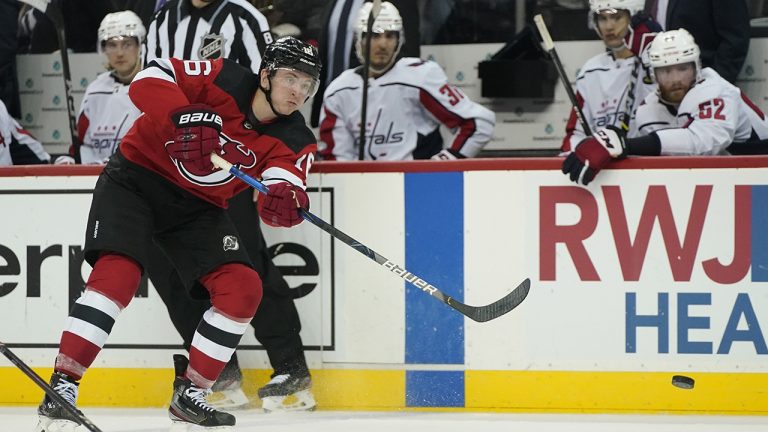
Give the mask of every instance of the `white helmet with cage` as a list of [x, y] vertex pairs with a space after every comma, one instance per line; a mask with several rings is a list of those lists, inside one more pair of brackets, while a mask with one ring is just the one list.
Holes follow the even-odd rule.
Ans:
[[113, 38], [130, 37], [135, 37], [140, 45], [144, 40], [146, 35], [146, 30], [140, 18], [133, 11], [125, 10], [127, 11], [116, 12], [108, 14], [104, 17], [99, 27], [98, 32], [99, 50], [103, 52], [103, 45], [109, 40]]
[[631, 17], [644, 10], [645, 0], [589, 0], [590, 12], [594, 15], [601, 12], [615, 13], [619, 10], [627, 10]]
[[[399, 32], [398, 43], [390, 62], [384, 70], [388, 68], [396, 59], [404, 43], [405, 39], [403, 27], [403, 22], [398, 10], [392, 3], [385, 1], [382, 2], [380, 11], [373, 24], [372, 29], [372, 33]], [[361, 6], [356, 23], [355, 33], [356, 37], [355, 48], [357, 57], [361, 64], [365, 64], [365, 60], [363, 43], [364, 39], [363, 36], [367, 30], [368, 19], [373, 5], [371, 2], [366, 2]]]
[[648, 53], [651, 66], [655, 68], [660, 67], [682, 64], [691, 62], [695, 63], [698, 72], [700, 59], [700, 49], [693, 37], [686, 29], [678, 29], [659, 33], [652, 42]]

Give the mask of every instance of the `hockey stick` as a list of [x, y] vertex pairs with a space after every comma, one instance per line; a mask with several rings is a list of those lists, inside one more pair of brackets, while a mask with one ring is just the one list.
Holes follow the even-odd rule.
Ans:
[[[310, 212], [300, 208], [299, 212], [303, 218], [356, 250], [416, 287], [471, 319], [478, 322], [484, 322], [500, 317], [518, 306], [528, 295], [530, 287], [530, 279], [526, 279], [511, 292], [496, 302], [486, 305], [477, 307], [464, 304], [447, 295], [426, 281], [396, 264], [374, 251]], [[264, 194], [268, 194], [269, 188], [262, 183], [240, 170], [216, 154], [211, 154], [211, 161], [217, 167], [227, 171]]]
[[371, 41], [373, 25], [381, 9], [381, 0], [374, 0], [368, 17], [364, 51], [365, 55], [362, 75], [363, 83], [361, 107], [360, 135], [359, 144], [359, 160], [364, 160], [364, 149], [366, 142], [367, 101], [369, 84], [370, 56]]
[[74, 158], [77, 164], [81, 163], [80, 148], [80, 143], [77, 134], [74, 105], [72, 94], [71, 74], [68, 53], [63, 15], [60, 4], [60, 0], [19, 0], [20, 2], [25, 3], [38, 10], [48, 17], [51, 21], [55, 28], [61, 55], [62, 69], [62, 75], [64, 80], [65, 94], [70, 135], [74, 152]]
[[584, 115], [579, 105], [570, 82], [565, 71], [555, 48], [554, 43], [548, 30], [541, 14], [537, 14], [534, 18], [535, 23], [541, 36], [545, 51], [548, 52], [554, 64], [558, 74], [585, 134], [588, 136], [592, 135], [591, 129], [587, 123]]
[[29, 378], [43, 390], [46, 394], [75, 418], [85, 427], [92, 432], [103, 432], [72, 405], [68, 402], [60, 395], [35, 372], [9, 349], [4, 343], [0, 342], [0, 351], [6, 357]]

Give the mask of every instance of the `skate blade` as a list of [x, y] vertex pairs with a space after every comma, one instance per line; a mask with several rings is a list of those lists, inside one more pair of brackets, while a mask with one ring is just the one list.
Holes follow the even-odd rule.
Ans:
[[266, 397], [262, 399], [262, 410], [267, 413], [278, 412], [309, 411], [314, 411], [316, 408], [316, 402], [310, 390], [303, 390], [288, 396], [278, 396]]
[[37, 427], [35, 428], [35, 432], [77, 432], [83, 429], [75, 429], [80, 425], [77, 423], [69, 420], [61, 419], [52, 419], [47, 417], [39, 416], [39, 421]]
[[251, 402], [245, 394], [240, 388], [230, 390], [224, 390], [213, 393], [206, 398], [209, 405], [218, 410], [222, 410], [226, 411], [243, 409], [248, 408]]
[[208, 432], [212, 431], [217, 432], [234, 431], [234, 426], [224, 426], [206, 427], [179, 420], [172, 420], [172, 425], [168, 432]]

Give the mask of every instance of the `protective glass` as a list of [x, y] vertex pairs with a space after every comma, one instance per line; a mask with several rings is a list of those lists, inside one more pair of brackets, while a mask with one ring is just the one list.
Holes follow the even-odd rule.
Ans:
[[126, 51], [135, 50], [139, 47], [138, 43], [136, 39], [132, 37], [115, 37], [103, 42], [103, 49], [106, 54], [113, 54], [117, 53], [121, 51]]
[[283, 86], [289, 87], [299, 94], [307, 98], [313, 97], [316, 93], [318, 89], [318, 81], [305, 73], [294, 69], [286, 68], [277, 68], [273, 81]]

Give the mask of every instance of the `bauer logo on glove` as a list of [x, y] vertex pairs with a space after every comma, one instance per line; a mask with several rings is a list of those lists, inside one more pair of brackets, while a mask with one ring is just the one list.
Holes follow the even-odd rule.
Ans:
[[171, 120], [176, 128], [174, 133], [173, 140], [168, 142], [165, 147], [170, 156], [177, 161], [185, 164], [186, 168], [196, 175], [204, 175], [209, 173], [214, 169], [210, 159], [210, 154], [215, 151], [220, 151], [219, 134], [222, 129], [222, 118], [208, 106], [204, 104], [193, 104], [178, 109], [171, 113]]
[[222, 118], [217, 114], [213, 112], [206, 111], [204, 112], [185, 113], [180, 115], [176, 124], [178, 126], [190, 126], [203, 124], [207, 125], [211, 123], [218, 124], [220, 128], [223, 123]]

